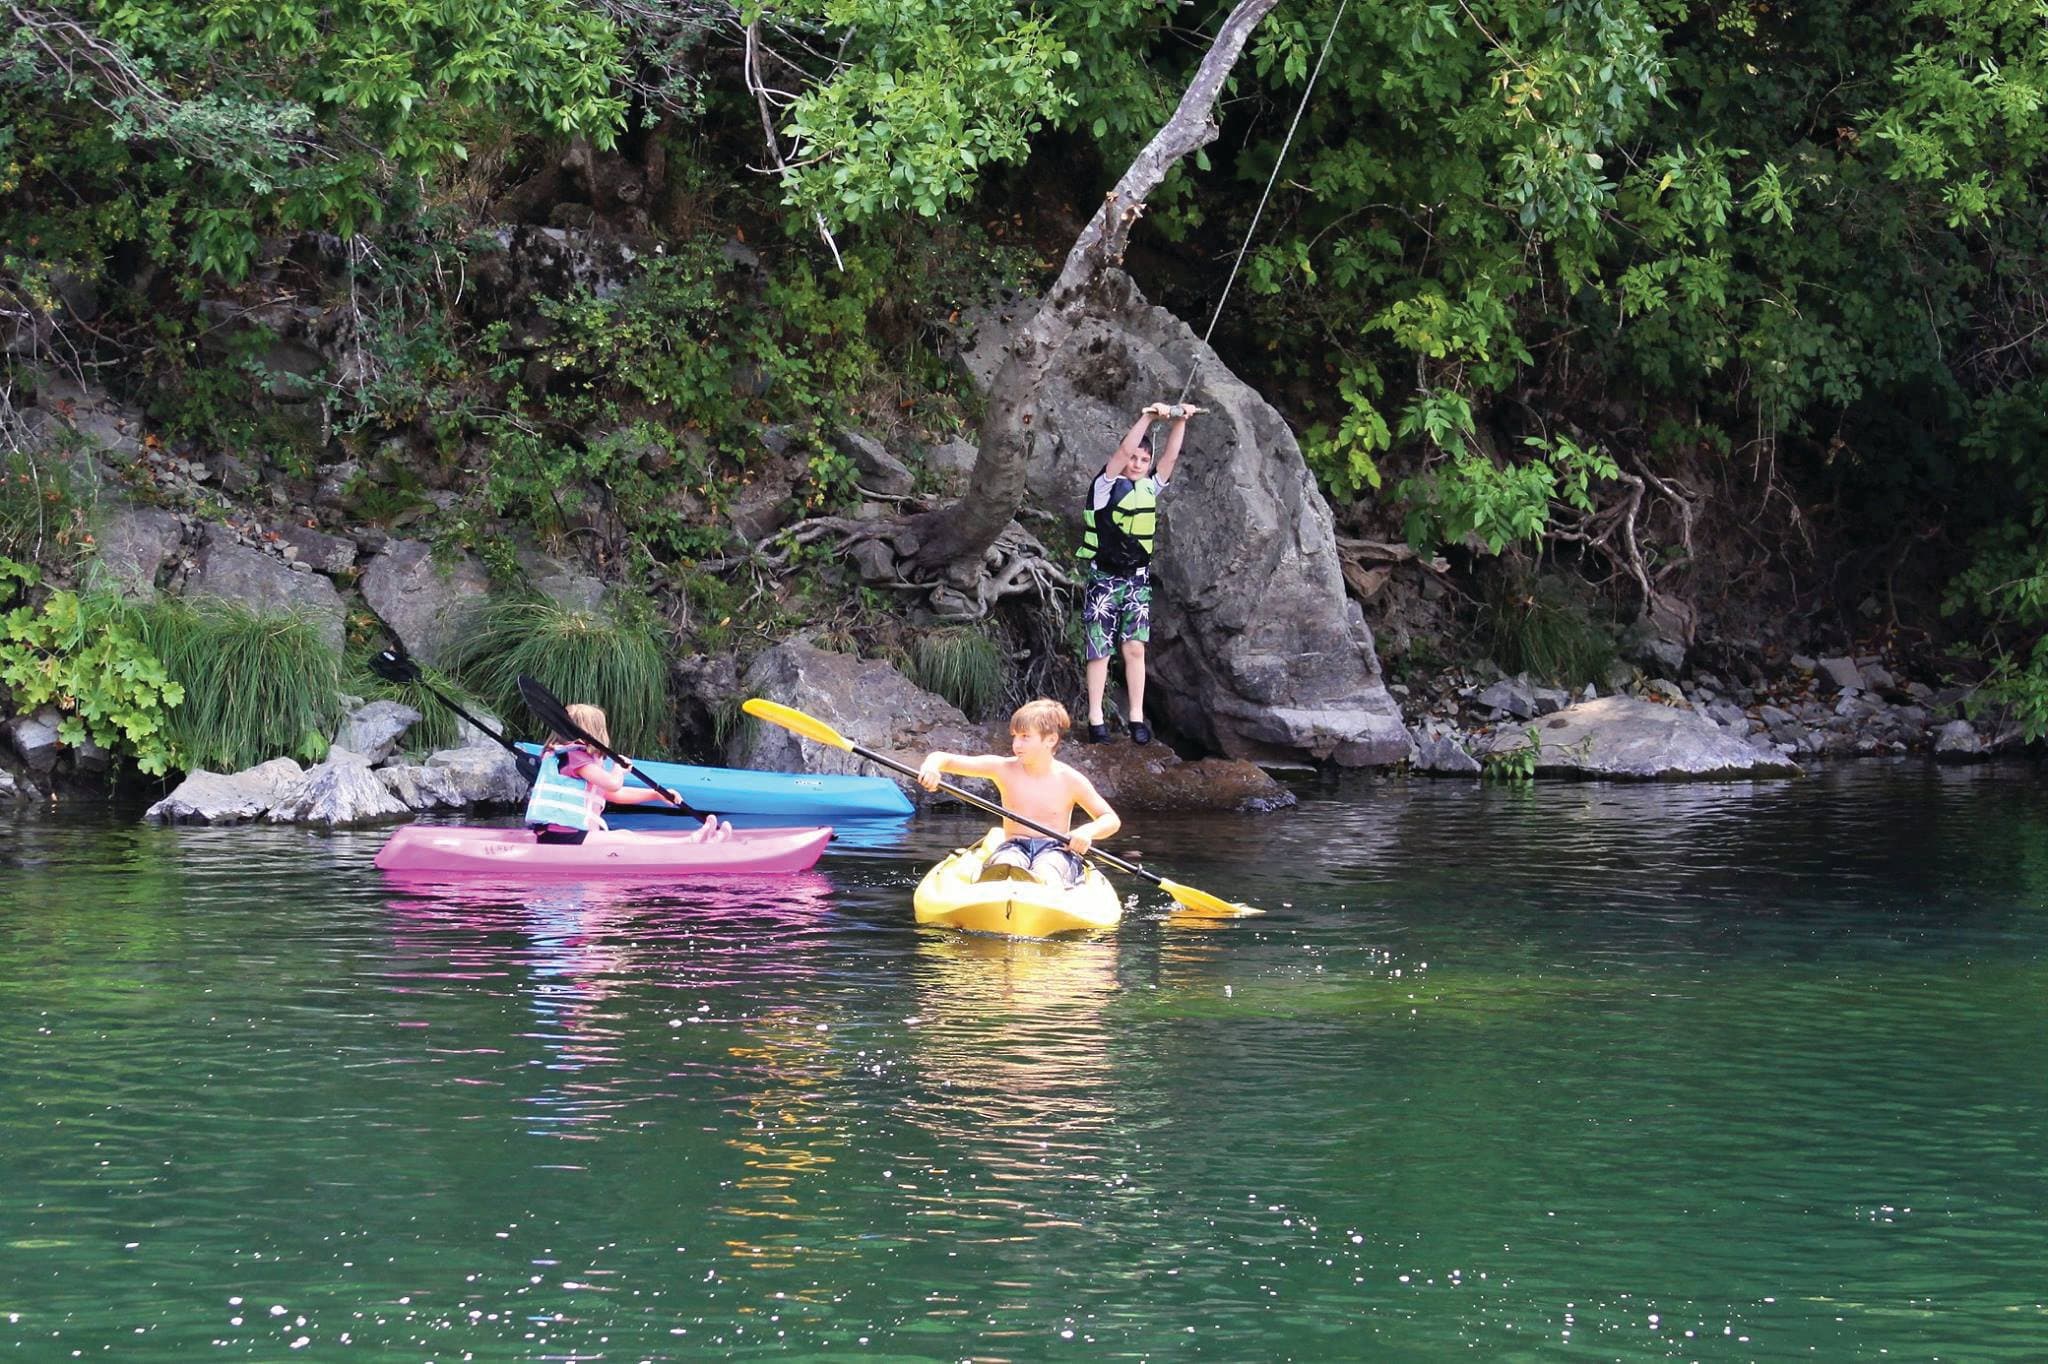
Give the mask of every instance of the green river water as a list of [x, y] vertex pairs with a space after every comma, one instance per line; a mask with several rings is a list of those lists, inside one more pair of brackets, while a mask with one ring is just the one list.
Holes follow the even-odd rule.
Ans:
[[1306, 789], [1301, 808], [1264, 817], [1136, 818], [1115, 846], [1181, 882], [1265, 906], [1267, 916], [1206, 929], [1174, 923], [1149, 889], [1113, 937], [1038, 945], [916, 929], [908, 900], [922, 868], [981, 825], [934, 814], [784, 880], [432, 890], [390, 883], [370, 865], [385, 830], [147, 829], [126, 812], [64, 810], [0, 825], [0, 1358], [497, 1360], [1410, 1359], [2048, 1359], [2048, 792], [2032, 770], [1896, 764], [1765, 785], [1496, 787], [1368, 780]]

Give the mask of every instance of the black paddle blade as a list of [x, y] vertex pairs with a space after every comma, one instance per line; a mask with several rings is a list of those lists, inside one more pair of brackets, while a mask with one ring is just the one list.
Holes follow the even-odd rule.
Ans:
[[522, 700], [543, 726], [554, 734], [596, 742], [570, 718], [566, 706], [551, 692], [534, 678], [521, 674], [516, 681], [517, 689]]
[[399, 650], [385, 649], [372, 657], [367, 663], [371, 671], [385, 680], [402, 685], [418, 681], [420, 676], [418, 669], [409, 657]]

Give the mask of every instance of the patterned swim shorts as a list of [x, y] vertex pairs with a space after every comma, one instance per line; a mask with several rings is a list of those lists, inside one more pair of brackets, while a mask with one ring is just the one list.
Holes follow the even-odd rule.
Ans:
[[1091, 572], [1084, 589], [1083, 619], [1085, 639], [1084, 655], [1087, 660], [1108, 659], [1121, 641], [1149, 641], [1149, 570], [1140, 569], [1128, 576]]

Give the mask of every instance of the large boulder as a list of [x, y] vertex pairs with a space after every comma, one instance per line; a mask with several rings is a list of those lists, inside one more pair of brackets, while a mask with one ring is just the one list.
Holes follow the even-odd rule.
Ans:
[[305, 774], [299, 764], [290, 758], [278, 758], [231, 775], [192, 771], [170, 794], [150, 807], [144, 817], [154, 823], [232, 824], [253, 820], [265, 813], [285, 791], [296, 785]]
[[[849, 739], [915, 769], [932, 750], [977, 754], [1009, 752], [1008, 719], [986, 726], [976, 725], [942, 699], [915, 686], [887, 664], [824, 650], [794, 638], [760, 655], [743, 680], [742, 692], [791, 705], [821, 720]], [[1058, 755], [1088, 776], [1107, 801], [1120, 810], [1268, 810], [1294, 804], [1293, 795], [1253, 763], [1228, 758], [1186, 762], [1162, 743], [1141, 746], [1123, 742], [1091, 746], [1069, 740]], [[916, 802], [942, 802], [951, 798], [921, 790], [913, 781], [839, 748], [803, 739], [771, 723], [743, 725], [728, 743], [726, 757], [730, 765], [773, 770], [891, 776]], [[988, 799], [996, 798], [992, 784], [968, 781], [964, 787]]]
[[394, 700], [376, 700], [356, 708], [341, 724], [333, 738], [336, 748], [362, 755], [369, 765], [374, 766], [390, 756], [407, 730], [423, 718], [418, 710]]
[[62, 717], [54, 707], [45, 705], [32, 714], [8, 719], [0, 728], [31, 774], [46, 775], [52, 771], [62, 750], [59, 728]]
[[410, 813], [409, 807], [390, 792], [361, 755], [334, 747], [324, 762], [306, 771], [300, 780], [281, 792], [265, 816], [268, 823], [314, 823], [329, 828], [392, 818]]
[[429, 756], [426, 767], [442, 774], [460, 797], [459, 804], [468, 806], [485, 805], [525, 806], [531, 785], [519, 772], [514, 758], [508, 751], [494, 744], [440, 750]]
[[229, 532], [218, 526], [207, 526], [202, 533], [202, 547], [193, 573], [188, 578], [184, 590], [187, 597], [215, 597], [267, 612], [298, 612], [315, 621], [322, 638], [338, 651], [344, 644], [345, 606], [333, 583], [318, 573], [295, 570], [282, 559], [239, 543]]
[[89, 580], [133, 599], [144, 600], [154, 597], [159, 576], [180, 555], [185, 531], [178, 515], [164, 509], [102, 503], [102, 522], [96, 540], [96, 554], [88, 570]]
[[462, 787], [448, 769], [416, 765], [400, 765], [377, 768], [374, 773], [387, 791], [409, 809], [416, 811], [461, 808], [467, 804]]
[[[1328, 760], [1351, 767], [1404, 762], [1412, 748], [1397, 707], [1382, 681], [1370, 628], [1344, 588], [1331, 515], [1283, 418], [1172, 314], [1148, 304], [1126, 278], [1115, 276], [1107, 293], [1123, 298], [1112, 316], [1092, 319], [1076, 329], [1033, 405], [1040, 442], [1027, 474], [1031, 499], [1062, 514], [1079, 540], [1083, 492], [1144, 404], [1175, 398], [1193, 375], [1187, 400], [1210, 410], [1189, 423], [1179, 467], [1163, 498], [1154, 567], [1153, 634], [1148, 660], [1158, 688], [1148, 693], [1148, 711], [1160, 711], [1177, 732], [1226, 755], [1275, 765]], [[1029, 303], [982, 320], [965, 363], [986, 384], [1014, 327], [1029, 319]]]
[[1527, 726], [1505, 726], [1487, 738], [1486, 751], [1499, 755], [1526, 746], [1531, 728], [1541, 746], [1536, 765], [1537, 773], [1592, 778], [1647, 780], [1663, 779], [1787, 777], [1801, 775], [1799, 766], [1771, 749], [1761, 749], [1725, 731], [1690, 709], [1617, 695], [1575, 705]]
[[[741, 682], [741, 695], [778, 701], [815, 716], [851, 740], [915, 768], [932, 749], [973, 750], [983, 743], [980, 729], [946, 701], [911, 684], [890, 665], [816, 647], [807, 640], [794, 637], [758, 655]], [[774, 724], [750, 721], [738, 727], [726, 744], [725, 759], [731, 766], [800, 773], [892, 776], [915, 800], [926, 794], [913, 783], [839, 748], [804, 739]]]
[[466, 553], [446, 562], [437, 562], [426, 541], [394, 540], [367, 564], [359, 584], [364, 598], [413, 656], [429, 664], [440, 664], [463, 629], [465, 617], [480, 604], [489, 587], [484, 568]]

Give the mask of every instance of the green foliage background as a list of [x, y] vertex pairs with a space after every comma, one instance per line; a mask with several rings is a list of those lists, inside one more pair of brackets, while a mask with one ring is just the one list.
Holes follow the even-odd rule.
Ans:
[[[304, 436], [266, 424], [248, 329], [225, 337], [200, 302], [230, 296], [286, 242], [315, 235], [344, 242], [354, 371], [313, 377], [335, 437], [365, 449], [400, 431], [413, 452], [364, 472], [370, 518], [402, 525], [452, 486], [447, 536], [490, 553], [504, 518], [555, 536], [595, 536], [603, 558], [715, 632], [764, 592], [765, 575], [707, 585], [697, 567], [741, 552], [723, 528], [764, 422], [784, 426], [809, 463], [809, 509], [829, 509], [851, 493], [852, 467], [818, 435], [848, 409], [971, 416], [929, 362], [930, 324], [1019, 262], [1042, 279], [1097, 196], [1170, 111], [1226, 6], [1127, 0], [1022, 5], [971, 0], [750, 0], [735, 13], [560, 0], [35, 0], [0, 43], [0, 305], [48, 344], [121, 367], [174, 437], [305, 463]], [[1983, 660], [2035, 729], [2048, 728], [2048, 477], [2044, 477], [2048, 44], [2035, 9], [2012, 0], [1810, 0], [1772, 7], [1682, 0], [1404, 0], [1371, 6], [1287, 0], [1258, 28], [1223, 106], [1224, 137], [1177, 169], [1152, 204], [1143, 240], [1184, 304], [1213, 304], [1219, 262], [1237, 248], [1326, 39], [1330, 50], [1220, 339], [1226, 358], [1284, 407], [1326, 494], [1428, 547], [1528, 559], [1595, 554], [1593, 527], [1635, 487], [1672, 487], [1813, 553], [1907, 561], [1948, 614], [1910, 623]], [[497, 198], [576, 149], [665, 164], [672, 192], [632, 225], [644, 249], [627, 283], [532, 300], [543, 335], [487, 318], [458, 282], [492, 250]], [[1685, 573], [1678, 533], [1647, 511], [1639, 524], [1646, 571]], [[776, 138], [766, 149], [745, 58], [753, 49]], [[757, 271], [724, 249], [748, 229], [765, 262]]]

